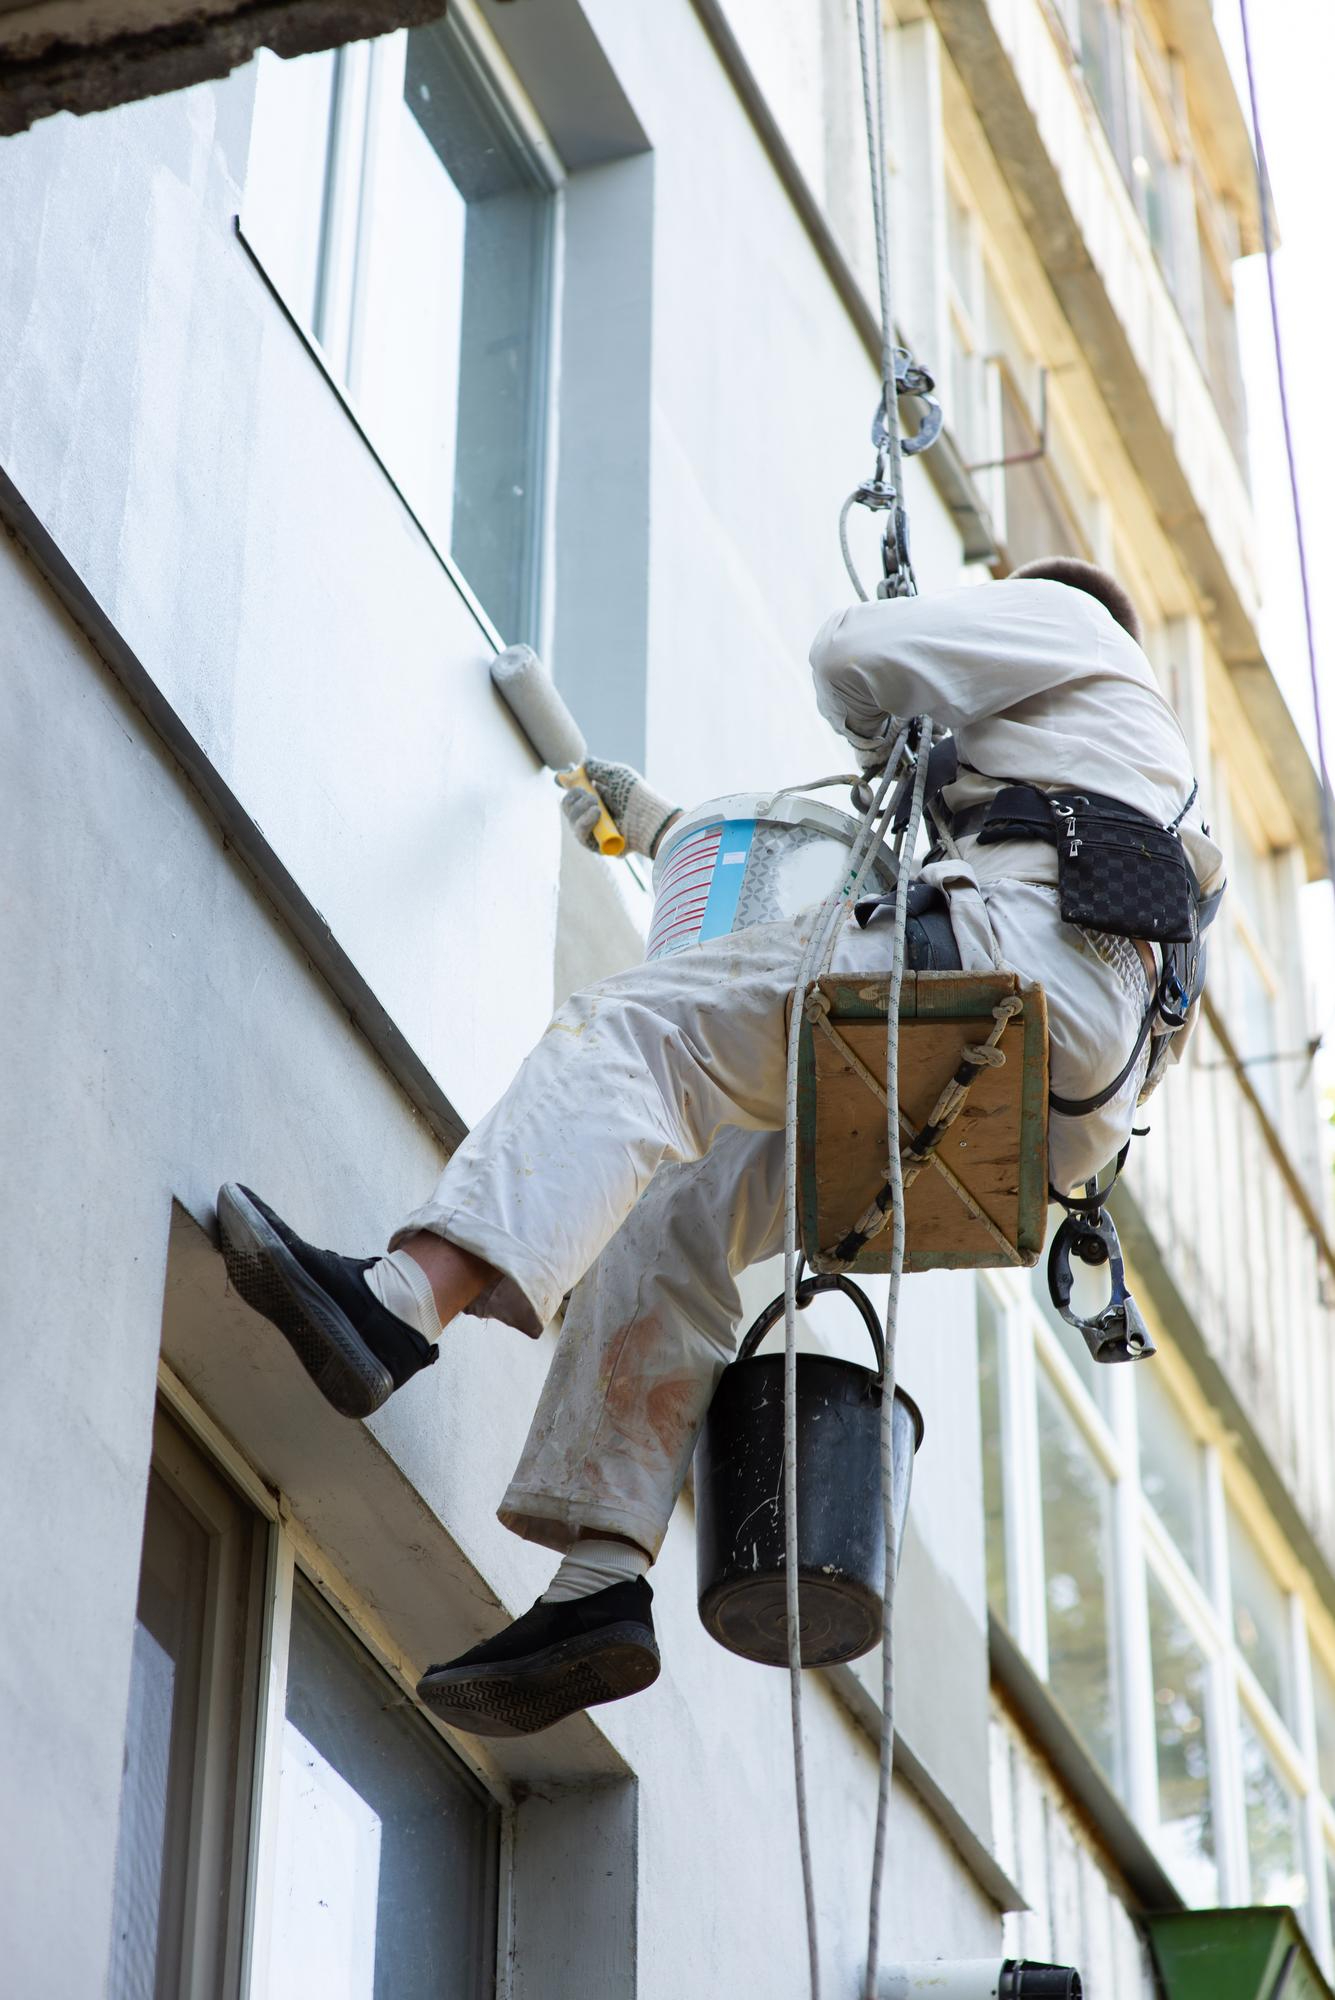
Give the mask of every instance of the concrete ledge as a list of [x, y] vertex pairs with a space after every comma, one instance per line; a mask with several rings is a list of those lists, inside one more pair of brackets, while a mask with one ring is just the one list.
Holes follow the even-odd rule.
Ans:
[[61, 110], [83, 114], [223, 77], [266, 46], [287, 58], [427, 22], [444, 13], [444, 0], [259, 0], [259, 4], [200, 4], [200, 0], [70, 0], [39, 0], [39, 4], [0, 12], [0, 136], [10, 136]]

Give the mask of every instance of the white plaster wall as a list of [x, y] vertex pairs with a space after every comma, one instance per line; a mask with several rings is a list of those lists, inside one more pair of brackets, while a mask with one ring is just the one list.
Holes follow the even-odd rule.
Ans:
[[83, 120], [55, 119], [0, 145], [0, 211], [6, 215], [6, 277], [0, 292], [0, 462], [353, 957], [413, 1045], [469, 1121], [492, 1100], [550, 1012], [558, 825], [549, 784], [493, 694], [485, 669], [493, 649], [234, 235], [252, 78], [248, 69], [225, 82]]

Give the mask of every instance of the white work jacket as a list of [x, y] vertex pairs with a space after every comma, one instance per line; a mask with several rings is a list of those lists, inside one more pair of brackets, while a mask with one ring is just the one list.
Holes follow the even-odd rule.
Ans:
[[[1179, 817], [1196, 783], [1185, 738], [1142, 649], [1095, 598], [1073, 586], [1025, 577], [930, 596], [863, 602], [828, 619], [810, 649], [821, 714], [860, 748], [883, 738], [888, 720], [924, 713], [955, 735], [961, 774], [942, 796], [952, 812], [988, 800], [1006, 783], [1029, 783], [1045, 789], [1079, 787], [1120, 800], [1166, 825]], [[1060, 923], [1056, 908], [1057, 855], [1045, 841], [1023, 841], [984, 846], [967, 836], [957, 843], [964, 871], [943, 863], [930, 871], [946, 890], [966, 965], [979, 962], [960, 935], [972, 932], [977, 947], [983, 910], [994, 962], [1003, 962], [1048, 990], [1055, 1088], [1073, 1099], [1091, 1095], [1113, 1077], [1130, 1047], [1127, 1027], [1149, 997], [1114, 940], [1095, 940]], [[1181, 820], [1180, 832], [1203, 895], [1211, 895], [1223, 882], [1223, 856], [1207, 831], [1198, 797]], [[1067, 1022], [1053, 1005], [1075, 972], [1071, 954], [1108, 953], [1107, 1007], [1101, 1006], [1084, 978], [1079, 1006]], [[1117, 1144], [1130, 1128], [1131, 1087], [1100, 1115], [1080, 1121], [1087, 1142]], [[1080, 1143], [1072, 1130], [1069, 1149], [1053, 1129], [1054, 1164]], [[1175, 1035], [1170, 1054], [1179, 1059], [1190, 1029]]]

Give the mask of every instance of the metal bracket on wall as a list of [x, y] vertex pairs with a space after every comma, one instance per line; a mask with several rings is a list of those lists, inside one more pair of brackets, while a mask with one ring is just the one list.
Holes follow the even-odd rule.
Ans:
[[[1049, 371], [1046, 365], [1039, 365], [1039, 414], [1036, 432], [1038, 442], [1035, 448], [968, 465], [966, 469], [970, 475], [1043, 460], [1048, 455], [1048, 383]], [[999, 355], [987, 356], [989, 364], [1001, 367], [1004, 359]]]

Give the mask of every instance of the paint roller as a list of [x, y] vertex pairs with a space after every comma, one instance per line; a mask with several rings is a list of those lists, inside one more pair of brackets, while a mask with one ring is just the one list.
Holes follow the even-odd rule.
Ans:
[[567, 789], [580, 789], [599, 800], [600, 812], [594, 831], [599, 851], [606, 856], [622, 856], [626, 845], [583, 767], [588, 744], [534, 650], [522, 644], [509, 647], [491, 663], [491, 679], [539, 759], [556, 774], [558, 784]]

